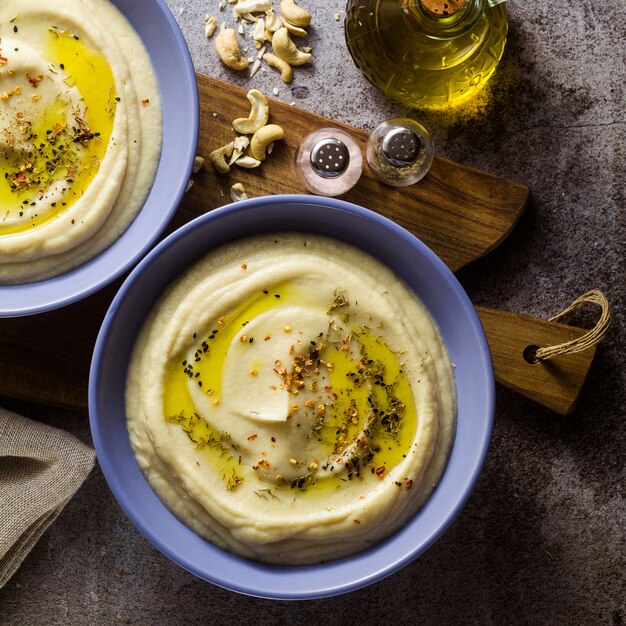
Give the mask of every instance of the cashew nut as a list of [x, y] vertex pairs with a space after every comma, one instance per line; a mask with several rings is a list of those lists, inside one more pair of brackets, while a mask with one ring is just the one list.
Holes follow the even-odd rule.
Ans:
[[203, 157], [196, 155], [194, 158], [194, 162], [192, 168], [192, 174], [196, 174], [197, 173], [202, 169], [203, 169], [205, 161]]
[[206, 15], [204, 20], [205, 26], [205, 35], [208, 39], [212, 37], [215, 31], [217, 24], [217, 19], [211, 16]]
[[234, 148], [228, 164], [231, 165], [243, 154], [244, 150], [248, 147], [250, 143], [250, 139], [246, 136], [238, 136], [234, 141]]
[[256, 74], [259, 70], [261, 66], [261, 61], [257, 58], [251, 67], [250, 72], [250, 76], [251, 78], [256, 75]]
[[270, 53], [263, 54], [263, 58], [269, 66], [279, 70], [282, 78], [285, 83], [290, 83], [293, 78], [293, 70], [291, 66], [285, 61]]
[[295, 26], [291, 24], [283, 17], [281, 17], [281, 21], [284, 27], [288, 30], [290, 34], [299, 37], [307, 37], [307, 32], [303, 29], [299, 27]]
[[222, 174], [226, 174], [230, 171], [230, 167], [226, 161], [226, 158], [231, 156], [234, 148], [234, 142], [230, 142], [230, 143], [210, 153], [209, 158], [211, 162], [217, 171]]
[[248, 199], [248, 196], [245, 191], [244, 187], [242, 183], [235, 183], [231, 188], [230, 193], [231, 201], [235, 202], [243, 200]]
[[277, 56], [293, 66], [298, 66], [306, 64], [311, 59], [311, 54], [302, 52], [298, 49], [291, 39], [286, 28], [282, 27], [275, 33], [272, 41], [272, 45], [274, 52]]
[[262, 163], [259, 160], [249, 156], [242, 156], [235, 161], [235, 164], [246, 169], [250, 169], [258, 167]]
[[215, 39], [214, 43], [216, 51], [220, 59], [224, 64], [232, 69], [239, 71], [247, 68], [249, 64], [247, 57], [242, 57], [237, 40], [235, 30], [231, 28], [223, 28]]
[[265, 21], [262, 17], [255, 21], [252, 31], [252, 35], [254, 40], [259, 44], [265, 40]]
[[281, 0], [280, 5], [280, 9], [282, 14], [288, 22], [295, 26], [302, 27], [308, 26], [311, 20], [311, 14], [296, 4], [294, 0]]
[[250, 154], [256, 159], [260, 161], [264, 161], [266, 157], [266, 148], [275, 141], [283, 139], [284, 135], [284, 131], [280, 126], [273, 124], [269, 124], [256, 131], [252, 138], [250, 146]]
[[266, 13], [265, 19], [265, 23], [266, 29], [273, 33], [277, 31], [281, 26], [281, 21], [273, 10], [271, 10]]
[[265, 12], [271, 9], [271, 4], [270, 0], [239, 0], [234, 8], [235, 11], [240, 15], [263, 12]]
[[251, 104], [251, 111], [248, 118], [239, 118], [233, 121], [232, 126], [235, 131], [241, 134], [252, 134], [267, 123], [269, 116], [269, 106], [266, 98], [260, 91], [253, 89], [248, 92], [247, 97]]

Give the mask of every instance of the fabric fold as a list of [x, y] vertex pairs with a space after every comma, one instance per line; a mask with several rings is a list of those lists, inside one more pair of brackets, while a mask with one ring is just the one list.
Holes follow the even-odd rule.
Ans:
[[0, 588], [4, 585], [14, 573], [42, 535], [57, 517], [88, 476], [95, 462], [95, 451], [70, 434], [0, 408]]

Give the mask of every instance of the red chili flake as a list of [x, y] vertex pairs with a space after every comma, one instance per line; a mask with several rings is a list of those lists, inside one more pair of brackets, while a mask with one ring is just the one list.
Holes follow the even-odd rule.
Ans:
[[149, 99], [145, 98], [141, 100], [141, 102], [144, 107], [148, 106], [150, 102]]
[[375, 472], [378, 477], [381, 478], [384, 476], [386, 469], [384, 466], [379, 466], [381, 467], [376, 468]]
[[272, 442], [276, 442], [275, 436], [274, 438], [272, 435], [271, 440]]
[[247, 269], [247, 265], [248, 264], [244, 263], [241, 265], [241, 269], [245, 270]]
[[37, 88], [39, 84], [43, 79], [43, 74], [38, 74], [34, 76], [32, 76], [28, 74], [26, 74], [28, 82], [35, 88]]
[[256, 434], [252, 434], [254, 435], [250, 435], [247, 439], [247, 440], [251, 441], [257, 438], [258, 435]]

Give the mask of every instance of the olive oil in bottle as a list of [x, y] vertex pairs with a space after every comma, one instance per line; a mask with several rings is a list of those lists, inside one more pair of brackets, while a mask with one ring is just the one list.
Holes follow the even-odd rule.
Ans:
[[460, 103], [472, 97], [492, 75], [503, 53], [508, 29], [507, 12], [503, 0], [348, 0], [346, 11], [345, 28], [346, 41], [353, 60], [369, 81], [387, 97], [409, 108], [436, 108]]

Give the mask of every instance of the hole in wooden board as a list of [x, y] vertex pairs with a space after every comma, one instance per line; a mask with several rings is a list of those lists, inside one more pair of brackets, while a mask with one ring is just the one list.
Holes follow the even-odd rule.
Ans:
[[539, 363], [539, 359], [537, 358], [536, 354], [539, 349], [539, 346], [533, 345], [529, 345], [524, 349], [523, 354], [524, 360], [528, 363], [533, 365]]

